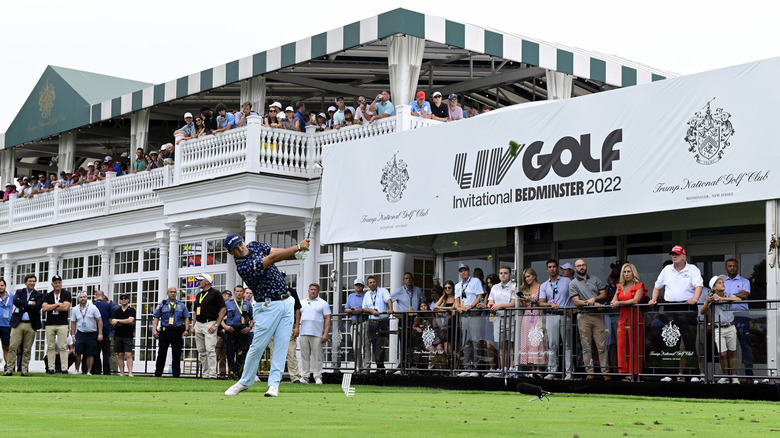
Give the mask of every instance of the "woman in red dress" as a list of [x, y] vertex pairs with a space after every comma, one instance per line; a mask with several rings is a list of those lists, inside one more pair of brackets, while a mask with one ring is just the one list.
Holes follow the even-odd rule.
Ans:
[[643, 339], [644, 325], [642, 315], [637, 305], [643, 300], [647, 293], [647, 289], [644, 284], [640, 282], [640, 277], [634, 265], [626, 262], [621, 269], [621, 278], [615, 295], [611, 303], [612, 308], [620, 308], [620, 313], [617, 331], [617, 351], [619, 372], [630, 374], [622, 381], [632, 381], [634, 375], [642, 371]]

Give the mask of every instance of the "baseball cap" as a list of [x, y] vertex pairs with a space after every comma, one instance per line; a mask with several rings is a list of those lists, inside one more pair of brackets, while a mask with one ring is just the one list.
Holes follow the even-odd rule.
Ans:
[[341, 100], [345, 99], [343, 97], [343, 96], [339, 96], [335, 98], [334, 102], [336, 102], [337, 104], [338, 100], [342, 99]]
[[354, 281], [354, 285], [359, 285], [357, 284], [364, 285], [364, 282], [362, 278], [356, 278]]
[[27, 181], [29, 179], [28, 176], [24, 176], [22, 180], [25, 181]]
[[148, 153], [151, 155], [158, 155], [158, 152], [153, 150]]
[[670, 251], [669, 253], [670, 255], [672, 254], [687, 255], [686, 251], [683, 247], [679, 245], [675, 245]]
[[418, 91], [416, 94], [416, 98], [419, 99], [424, 99], [425, 97], [425, 92], [423, 91]]
[[184, 115], [185, 120], [187, 118], [191, 118], [193, 117], [191, 113], [190, 112], [186, 112]]
[[712, 290], [715, 284], [718, 279], [722, 279], [725, 283], [726, 277], [725, 275], [716, 275], [711, 278], [709, 282], [709, 288]]
[[574, 269], [574, 266], [570, 263], [567, 262], [560, 266], [561, 269], [565, 269], [572, 270]]
[[167, 144], [165, 144], [161, 146], [161, 151], [163, 150], [167, 150]]
[[438, 91], [437, 91], [432, 94], [432, 97], [440, 97], [443, 95]]
[[280, 111], [282, 108], [282, 106], [280, 102], [274, 102], [268, 107], [271, 108], [275, 107], [278, 108]]
[[469, 266], [467, 264], [463, 263], [459, 265], [458, 270], [459, 271], [463, 269], [470, 270]]
[[87, 296], [87, 292], [82, 290], [78, 292], [77, 297], [77, 298], [81, 296], [82, 295]]
[[224, 245], [225, 247], [228, 251], [232, 251], [238, 243], [242, 242], [244, 241], [242, 237], [238, 234], [234, 233], [227, 235], [224, 241]]
[[8, 182], [4, 185], [7, 186], [13, 186], [15, 185], [11, 182]]
[[104, 162], [108, 162], [113, 161], [112, 157], [111, 156], [107, 156], [104, 158]]
[[88, 167], [94, 167], [94, 163], [90, 162], [88, 165]]
[[57, 281], [62, 281], [62, 280], [61, 276], [57, 275], [53, 275], [51, 279], [52, 282]]
[[457, 94], [453, 93], [448, 96], [448, 100], [453, 98], [457, 99]]
[[129, 295], [124, 293], [123, 293], [119, 295], [119, 298], [120, 300], [125, 299], [129, 299]]
[[294, 108], [291, 106], [287, 106], [289, 107], [286, 107], [285, 111], [289, 111], [294, 112]]
[[328, 117], [324, 114], [326, 113], [319, 113], [318, 116], [324, 118], [328, 119], [326, 118]]
[[202, 280], [204, 279], [211, 283], [213, 282], [213, 279], [211, 275], [209, 274], [200, 274], [195, 277], [196, 280]]
[[330, 106], [327, 111], [329, 112], [333, 111], [333, 112], [337, 111], [337, 108], [334, 106]]

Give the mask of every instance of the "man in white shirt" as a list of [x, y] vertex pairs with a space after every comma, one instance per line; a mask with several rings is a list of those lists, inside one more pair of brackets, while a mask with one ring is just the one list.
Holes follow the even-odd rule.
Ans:
[[385, 354], [384, 349], [389, 328], [389, 317], [393, 312], [393, 306], [390, 294], [385, 288], [377, 288], [377, 279], [373, 276], [369, 276], [366, 281], [369, 291], [364, 294], [363, 305], [363, 313], [369, 314], [369, 327], [368, 331], [369, 341], [372, 346], [372, 354], [378, 369], [380, 370], [384, 369], [384, 358]]
[[461, 264], [458, 270], [461, 281], [455, 286], [455, 298], [460, 300], [460, 306], [457, 310], [460, 315], [462, 341], [461, 345], [463, 353], [462, 367], [466, 370], [458, 374], [459, 377], [477, 377], [476, 367], [479, 355], [479, 342], [484, 339], [484, 331], [485, 325], [479, 311], [469, 312], [480, 303], [484, 295], [484, 289], [479, 279], [471, 276], [470, 267], [466, 264]]
[[323, 344], [327, 341], [331, 323], [331, 309], [327, 302], [319, 297], [320, 287], [316, 282], [309, 285], [307, 300], [301, 301], [301, 323], [299, 339], [301, 354], [301, 383], [309, 383], [309, 374], [312, 374], [316, 384], [322, 384], [322, 368]]
[[[508, 371], [513, 365], [513, 358], [515, 330], [516, 324], [514, 314], [510, 313], [505, 315], [504, 309], [515, 307], [515, 285], [511, 278], [511, 268], [508, 266], [501, 266], [499, 270], [499, 278], [500, 282], [492, 287], [489, 296], [488, 307], [496, 313], [493, 325], [494, 334], [494, 339], [498, 344], [499, 361], [498, 359], [499, 370]], [[501, 377], [501, 373], [489, 373], [485, 377]]]
[[76, 361], [76, 373], [78, 375], [81, 362], [81, 355], [85, 355], [85, 365], [84, 369], [87, 375], [90, 375], [95, 355], [98, 354], [98, 342], [103, 340], [103, 327], [101, 315], [97, 307], [88, 303], [87, 295], [85, 291], [79, 291], [77, 298], [79, 305], [72, 310], [71, 315], [71, 333], [75, 333], [76, 339], [75, 343]]
[[[680, 365], [678, 381], [686, 381], [682, 375], [686, 356], [694, 357], [696, 354], [695, 350], [696, 326], [694, 320], [698, 314], [696, 303], [699, 301], [703, 287], [703, 281], [700, 270], [694, 265], [687, 263], [687, 253], [681, 245], [676, 245], [668, 252], [672, 257], [672, 264], [663, 268], [655, 282], [652, 297], [648, 304], [656, 305], [661, 288], [665, 288], [664, 293], [665, 302], [678, 305], [670, 306], [667, 310], [677, 313], [675, 320], [682, 324], [680, 328], [682, 343], [679, 343], [680, 359]], [[667, 382], [672, 381], [672, 377], [666, 377], [661, 380]], [[701, 378], [694, 376], [691, 381], [698, 382]], [[679, 304], [688, 304], [685, 307]], [[684, 316], [678, 313], [685, 312]]]

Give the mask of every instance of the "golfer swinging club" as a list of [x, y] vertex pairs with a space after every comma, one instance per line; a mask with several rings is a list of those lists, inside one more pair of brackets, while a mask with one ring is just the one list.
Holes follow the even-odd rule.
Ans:
[[269, 244], [255, 241], [246, 244], [239, 234], [230, 234], [225, 238], [224, 246], [235, 259], [237, 270], [242, 279], [254, 293], [256, 303], [253, 309], [254, 325], [254, 337], [245, 360], [244, 370], [240, 380], [224, 392], [228, 396], [233, 396], [248, 389], [253, 383], [262, 356], [271, 339], [275, 339], [273, 356], [271, 366], [266, 397], [278, 397], [278, 384], [281, 380], [294, 321], [294, 300], [287, 291], [285, 282], [275, 263], [280, 261], [294, 259], [297, 252], [309, 250], [311, 242], [308, 238], [287, 249], [272, 248]]

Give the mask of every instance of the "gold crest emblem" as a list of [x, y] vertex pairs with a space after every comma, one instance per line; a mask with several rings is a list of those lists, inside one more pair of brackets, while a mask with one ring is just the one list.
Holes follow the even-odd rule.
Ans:
[[45, 87], [41, 91], [39, 99], [39, 106], [43, 120], [47, 118], [51, 115], [51, 113], [54, 103], [56, 96], [55, 91], [55, 87], [48, 82], [48, 79]]

